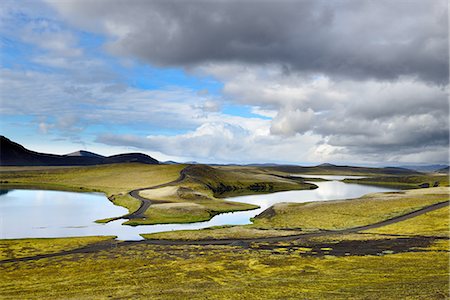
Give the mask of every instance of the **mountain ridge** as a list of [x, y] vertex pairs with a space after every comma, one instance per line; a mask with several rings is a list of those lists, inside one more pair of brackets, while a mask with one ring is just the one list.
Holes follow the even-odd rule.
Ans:
[[79, 150], [74, 152], [73, 152], [63, 155], [66, 156], [77, 156], [88, 157], [92, 157], [105, 158], [105, 156], [92, 152], [84, 150]]
[[94, 165], [118, 163], [136, 162], [148, 164], [159, 164], [159, 161], [143, 153], [125, 153], [106, 157], [95, 153], [82, 150], [77, 151], [64, 155], [42, 153], [30, 150], [2, 135], [0, 137], [0, 166], [71, 166]]

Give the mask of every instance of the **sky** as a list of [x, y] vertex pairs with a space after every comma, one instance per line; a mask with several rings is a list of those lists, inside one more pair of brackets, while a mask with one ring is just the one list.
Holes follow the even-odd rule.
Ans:
[[446, 0], [344, 0], [262, 1], [88, 0], [50, 0], [16, 1], [3, 0], [0, 9], [0, 133], [32, 150], [62, 154], [82, 149], [106, 155], [128, 152], [144, 152], [159, 160], [194, 161], [209, 163], [284, 163], [308, 165], [323, 163], [371, 165], [385, 165], [449, 163], [449, 43], [448, 4]]

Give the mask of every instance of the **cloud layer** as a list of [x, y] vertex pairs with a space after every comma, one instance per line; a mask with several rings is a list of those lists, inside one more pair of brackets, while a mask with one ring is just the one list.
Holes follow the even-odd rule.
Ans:
[[[31, 1], [20, 7], [10, 0], [0, 14], [0, 31], [17, 55], [0, 68], [1, 114], [5, 116], [27, 116], [42, 135], [52, 134], [82, 140], [89, 136], [97, 143], [112, 146], [124, 146], [202, 161], [237, 162], [326, 162], [347, 163], [448, 162], [449, 137], [449, 79], [448, 6], [446, 1], [368, 1], [354, 0], [332, 1], [198, 1], [46, 0], [42, 2]], [[167, 68], [186, 73], [185, 77], [220, 82], [221, 89], [212, 93], [206, 87], [194, 86], [163, 76]], [[149, 66], [153, 73], [133, 74], [139, 66]], [[136, 84], [146, 76], [152, 78], [152, 86]], [[20, 57], [19, 45], [35, 50]], [[29, 60], [28, 64], [17, 64], [23, 60]]]
[[175, 66], [193, 66], [209, 62], [237, 62], [255, 64], [276, 63], [284, 66], [288, 70], [314, 72], [357, 79], [371, 78], [382, 79], [394, 79], [404, 75], [417, 76], [424, 80], [446, 84], [448, 76], [448, 21], [446, 1], [371, 1], [349, 0], [335, 2], [325, 1], [259, 1], [170, 1], [78, 1], [51, 1], [62, 15], [79, 26], [107, 34], [111, 38], [107, 46], [113, 53], [134, 57], [153, 64]]

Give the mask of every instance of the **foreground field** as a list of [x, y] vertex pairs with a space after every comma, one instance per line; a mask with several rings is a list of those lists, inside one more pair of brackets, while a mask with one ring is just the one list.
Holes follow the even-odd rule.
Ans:
[[[0, 242], [2, 253], [0, 261], [0, 297], [6, 299], [107, 299], [111, 298], [156, 299], [448, 299], [449, 279], [449, 207], [445, 206], [387, 226], [345, 234], [326, 232], [319, 236], [299, 236], [280, 242], [263, 241], [259, 242], [233, 242], [220, 246], [206, 243], [202, 245], [155, 245], [153, 241], [133, 242], [117, 242], [109, 237], [5, 240]], [[323, 202], [319, 207], [295, 204], [292, 209], [276, 208], [269, 215], [261, 216], [254, 226], [265, 226], [265, 229], [248, 226], [240, 226], [185, 232], [164, 233], [147, 236], [153, 238], [178, 234], [178, 238], [231, 238], [266, 237], [301, 233], [305, 231], [278, 230], [274, 227], [290, 225], [313, 224], [312, 228], [344, 228], [370, 222], [438, 202], [448, 200], [448, 188], [431, 188], [398, 193], [376, 194], [355, 200]]]
[[[354, 200], [307, 203], [277, 204], [257, 217], [251, 225], [226, 227], [145, 235], [149, 240], [138, 242], [119, 242], [110, 237], [0, 240], [0, 298], [7, 299], [202, 299], [449, 299], [449, 226], [448, 187], [435, 187], [400, 192], [372, 194]], [[196, 216], [199, 206], [208, 206], [211, 200], [223, 205], [219, 196], [224, 195], [312, 187], [281, 173], [272, 174], [260, 169], [200, 168], [189, 174], [181, 184], [140, 191], [140, 196], [152, 199], [154, 209]], [[113, 176], [106, 165], [88, 170], [81, 168], [79, 172], [86, 175], [84, 183], [79, 181], [81, 177], [56, 169], [48, 172], [8, 173], [9, 184], [36, 184], [43, 180], [48, 186], [105, 190], [120, 194], [145, 183], [160, 184], [178, 178], [180, 167], [162, 166], [162, 170], [145, 169], [136, 171], [135, 166], [124, 165], [135, 176], [146, 170], [148, 177], [136, 180]], [[350, 231], [346, 229], [392, 219], [398, 220], [381, 226]], [[146, 215], [153, 213], [155, 218], [163, 216], [167, 220], [175, 215], [147, 210]], [[404, 219], [400, 217], [421, 209], [424, 213]], [[334, 230], [342, 230], [339, 235]], [[213, 245], [218, 242], [225, 245]], [[247, 240], [261, 238], [257, 241]]]
[[[402, 232], [397, 230], [395, 235], [382, 235], [371, 233], [336, 235], [277, 243], [253, 243], [247, 247], [229, 246], [158, 246], [141, 243], [118, 245], [91, 253], [72, 254], [23, 262], [1, 263], [0, 296], [6, 299], [106, 299], [110, 298], [161, 299], [360, 299], [446, 299], [448, 295], [448, 217], [442, 218], [443, 214], [429, 214], [422, 218], [437, 218], [442, 222], [447, 222], [447, 227], [439, 227], [438, 234], [447, 238], [425, 237], [416, 237], [412, 234], [399, 236]], [[8, 241], [13, 255], [20, 256], [20, 248], [27, 240]], [[66, 245], [70, 239], [54, 239], [52, 245]], [[420, 233], [422, 229], [420, 223], [414, 227]]]

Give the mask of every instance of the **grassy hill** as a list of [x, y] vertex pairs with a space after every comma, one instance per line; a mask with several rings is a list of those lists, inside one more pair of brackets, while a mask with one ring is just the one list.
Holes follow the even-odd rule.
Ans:
[[422, 173], [416, 171], [403, 168], [392, 167], [378, 168], [361, 167], [349, 166], [340, 166], [329, 164], [324, 164], [316, 166], [309, 167], [289, 165], [283, 166], [276, 166], [266, 167], [267, 170], [272, 170], [295, 174], [309, 174], [332, 175], [351, 175], [362, 176], [366, 175], [370, 176], [381, 175], [390, 175], [394, 176], [407, 175], [418, 175]]

